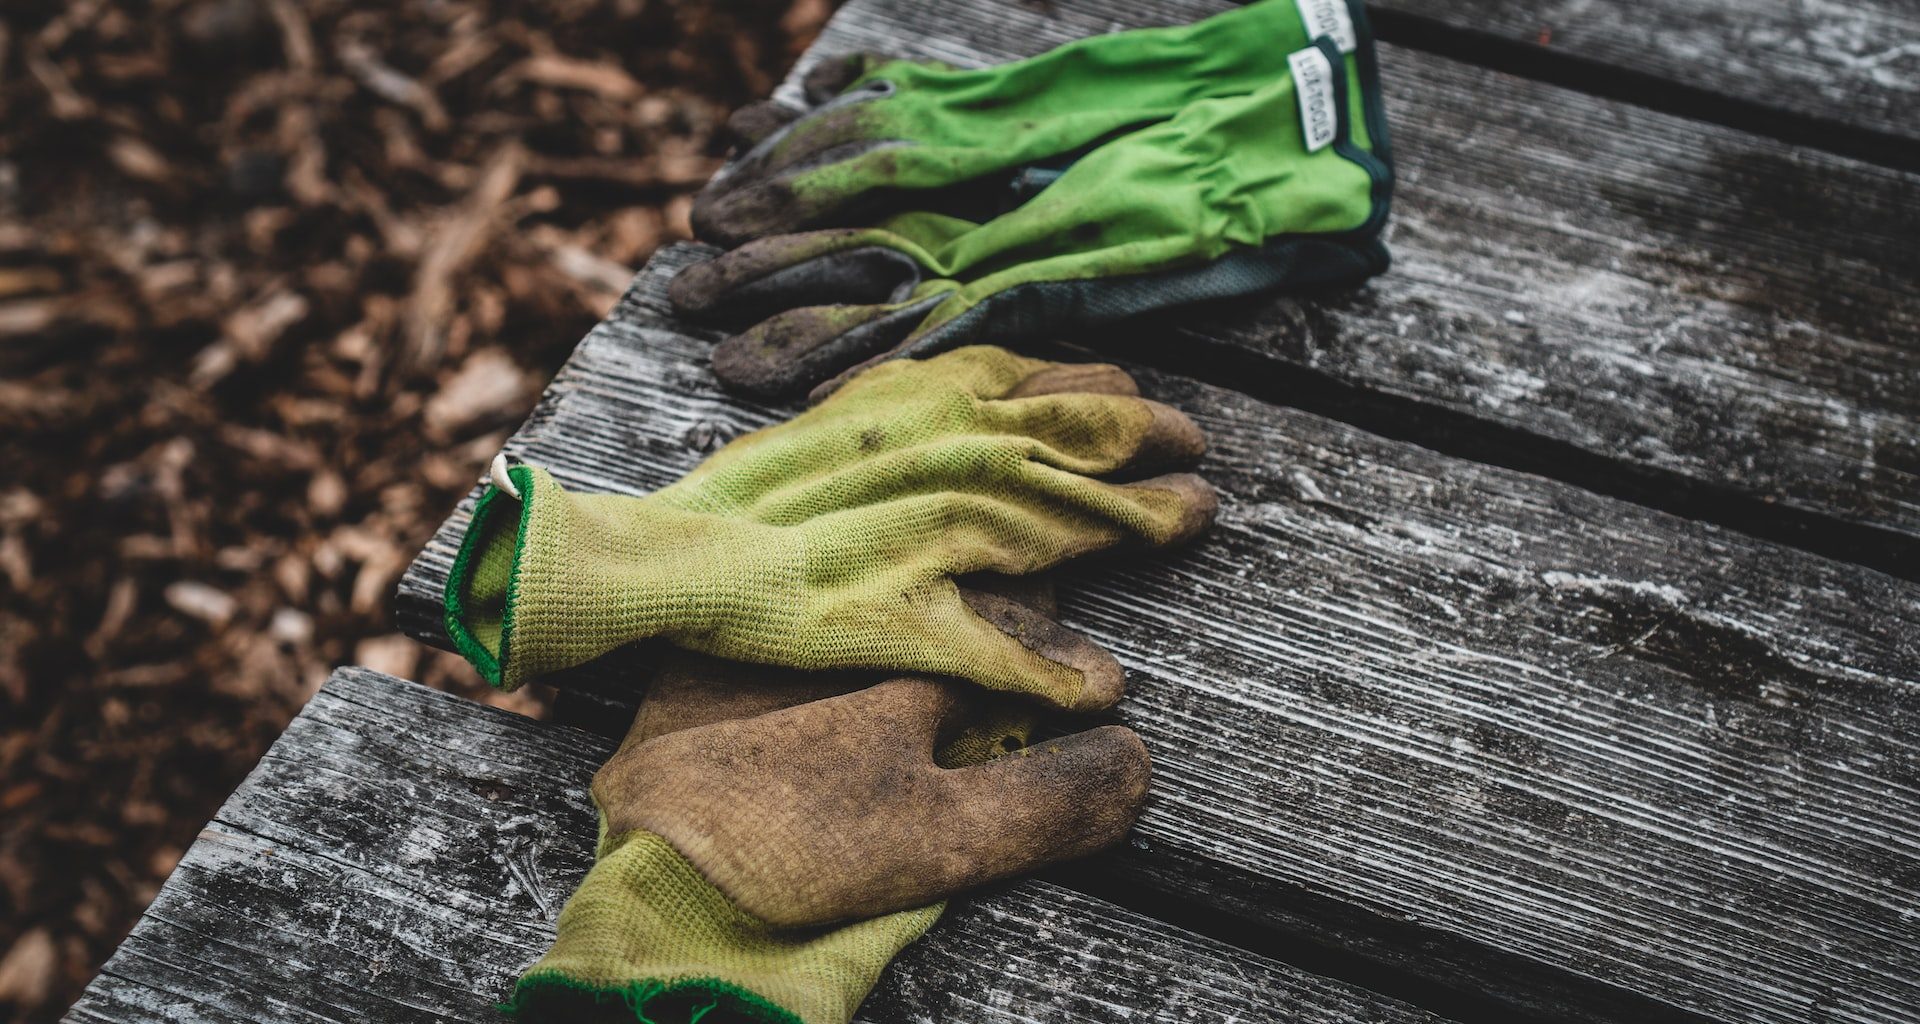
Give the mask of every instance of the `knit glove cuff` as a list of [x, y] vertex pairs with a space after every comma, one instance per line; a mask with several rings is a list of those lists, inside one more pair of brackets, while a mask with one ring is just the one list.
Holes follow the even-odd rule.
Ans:
[[945, 904], [903, 911], [830, 929], [775, 930], [737, 908], [663, 838], [647, 831], [633, 831], [604, 840], [598, 860], [559, 916], [555, 945], [520, 980], [506, 1009], [531, 1021], [587, 1019], [589, 1009], [625, 1004], [639, 1023], [688, 1024], [699, 1020], [768, 1022], [772, 1024], [846, 1024], [892, 958], [934, 924]]
[[[699, 634], [746, 603], [747, 590], [790, 582], [802, 569], [798, 539], [778, 528], [680, 509], [653, 497], [567, 493], [544, 469], [516, 465], [504, 472], [513, 487], [491, 486], [481, 495], [446, 586], [446, 630], [457, 648], [489, 682], [509, 691], [542, 674], [578, 665], [625, 644], [657, 636]], [[778, 629], [780, 622], [761, 622], [762, 627]]]

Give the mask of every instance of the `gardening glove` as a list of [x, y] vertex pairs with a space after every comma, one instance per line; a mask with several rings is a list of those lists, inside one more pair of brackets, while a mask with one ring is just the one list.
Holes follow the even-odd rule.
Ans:
[[677, 310], [733, 327], [768, 317], [717, 346], [712, 366], [724, 385], [753, 395], [786, 396], [875, 360], [932, 352], [989, 337], [1002, 342], [1066, 333], [1153, 309], [1272, 290], [1353, 283], [1386, 269], [1387, 253], [1380, 236], [1392, 184], [1369, 42], [1364, 32], [1346, 75], [1336, 44], [1327, 36], [1291, 57], [1295, 71], [1248, 95], [1196, 101], [1172, 118], [1108, 142], [1084, 156], [1025, 204], [980, 225], [932, 211], [901, 214], [870, 228], [833, 229], [759, 239], [677, 275], [668, 292]]
[[1086, 37], [1030, 59], [985, 68], [961, 69], [934, 62], [898, 60], [867, 54], [827, 60], [804, 77], [802, 91], [812, 108], [801, 112], [772, 100], [742, 109], [729, 123], [753, 148], [714, 178], [696, 199], [691, 218], [697, 237], [727, 246], [769, 234], [835, 224], [870, 223], [885, 212], [927, 207], [935, 191], [975, 181], [988, 198], [1021, 168], [1063, 163], [1102, 140], [1171, 117], [1198, 99], [1247, 94], [1289, 72], [1285, 57], [1325, 31], [1352, 48], [1358, 4], [1350, 14], [1347, 0], [1263, 0], [1195, 23]]
[[845, 1024], [894, 955], [932, 926], [946, 895], [1100, 849], [1120, 839], [1139, 812], [1151, 767], [1137, 736], [1120, 726], [1097, 729], [988, 761], [942, 740], [1000, 698], [956, 684], [904, 678], [808, 704], [640, 739], [642, 724], [596, 777], [592, 791], [603, 818], [596, 865], [562, 911], [553, 948], [520, 979], [510, 1008], [538, 1019], [625, 1019], [670, 1024], [737, 1020]]
[[807, 669], [862, 668], [953, 676], [1072, 709], [1100, 709], [1117, 699], [1123, 678], [1115, 660], [1087, 639], [1012, 601], [959, 586], [954, 577], [983, 572], [1020, 576], [1123, 543], [1162, 547], [1190, 538], [1210, 523], [1217, 499], [1205, 481], [1189, 473], [1137, 477], [1198, 459], [1205, 439], [1186, 415], [1131, 393], [1132, 380], [1115, 367], [1054, 365], [979, 346], [928, 360], [891, 363], [856, 378], [830, 400], [788, 422], [737, 438], [675, 484], [645, 497], [572, 494], [535, 466], [502, 467], [479, 500], [446, 589], [448, 635], [489, 681], [508, 688], [650, 636], [734, 660]]
[[[843, 1019], [867, 994], [892, 956], [927, 930], [944, 908], [940, 903], [839, 926], [832, 930], [779, 930], [731, 910], [693, 918], [700, 926], [647, 933], [647, 926], [664, 922], [648, 901], [660, 891], [690, 893], [693, 905], [725, 909], [727, 900], [679, 856], [651, 846], [654, 836], [610, 843], [604, 804], [598, 862], [563, 913], [555, 946], [516, 986], [512, 1004], [528, 1018], [691, 1020], [697, 1010], [727, 1001], [737, 1013], [746, 997], [807, 1012], [808, 1021]], [[692, 652], [672, 651], [655, 668], [624, 742], [599, 780], [596, 796], [620, 780], [640, 744], [666, 734], [755, 716], [859, 691], [875, 683], [867, 672], [811, 672], [742, 664]], [[1035, 724], [1033, 705], [1012, 698], [980, 695], [962, 730], [934, 755], [940, 768], [967, 767], [1024, 747]], [[1052, 586], [1044, 576], [1018, 578], [991, 576], [973, 581], [981, 588], [1049, 616], [1057, 611]]]

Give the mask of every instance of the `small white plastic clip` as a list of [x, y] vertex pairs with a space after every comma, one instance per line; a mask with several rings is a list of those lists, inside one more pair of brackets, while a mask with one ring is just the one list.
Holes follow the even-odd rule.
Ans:
[[504, 453], [498, 453], [493, 459], [489, 471], [490, 479], [493, 485], [516, 500], [520, 500], [522, 496], [518, 488], [508, 475], [508, 464]]

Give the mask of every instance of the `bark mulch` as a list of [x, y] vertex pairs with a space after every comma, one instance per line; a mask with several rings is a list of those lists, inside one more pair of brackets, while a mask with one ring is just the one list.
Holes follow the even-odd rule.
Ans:
[[388, 608], [395, 579], [572, 348], [656, 246], [685, 235], [689, 195], [719, 163], [727, 112], [767, 91], [828, 15], [831, 0], [9, 0], [0, 19], [0, 1020], [51, 1020], [73, 999], [157, 890], [183, 849], [334, 664], [364, 664], [540, 714], [539, 698], [491, 696], [464, 665], [396, 635]]

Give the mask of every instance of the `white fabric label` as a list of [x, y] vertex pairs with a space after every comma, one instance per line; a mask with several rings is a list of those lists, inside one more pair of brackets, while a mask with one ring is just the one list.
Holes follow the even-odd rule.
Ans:
[[1332, 66], [1323, 52], [1314, 46], [1290, 54], [1288, 58], [1299, 101], [1303, 135], [1308, 152], [1316, 152], [1333, 142], [1337, 133], [1337, 117]]
[[1307, 31], [1309, 41], [1323, 36], [1331, 36], [1342, 54], [1352, 53], [1357, 45], [1353, 23], [1345, 0], [1296, 0], [1298, 11]]

